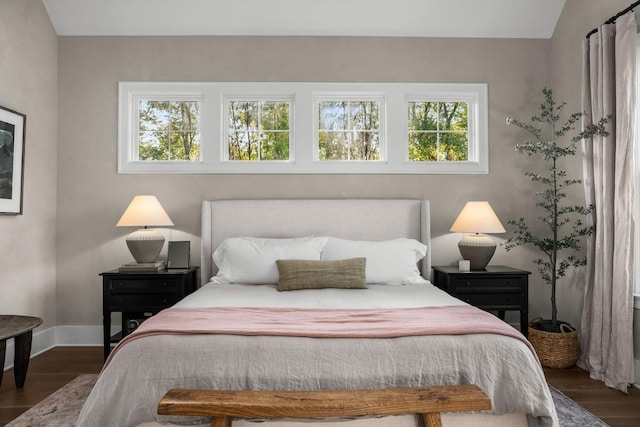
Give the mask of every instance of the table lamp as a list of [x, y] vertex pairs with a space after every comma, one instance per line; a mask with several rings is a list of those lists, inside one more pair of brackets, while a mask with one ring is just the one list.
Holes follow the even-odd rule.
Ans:
[[116, 226], [121, 227], [144, 227], [126, 236], [126, 243], [134, 259], [139, 263], [154, 263], [163, 247], [165, 239], [163, 235], [156, 230], [147, 228], [154, 226], [173, 226], [173, 223], [155, 196], [151, 195], [136, 195], [131, 202], [121, 217]]
[[459, 241], [458, 246], [463, 259], [470, 261], [470, 270], [483, 270], [492, 258], [496, 248], [496, 242], [491, 238], [481, 233], [505, 233], [506, 231], [488, 202], [484, 201], [471, 201], [466, 203], [464, 207], [450, 229], [453, 232], [472, 233], [465, 236]]

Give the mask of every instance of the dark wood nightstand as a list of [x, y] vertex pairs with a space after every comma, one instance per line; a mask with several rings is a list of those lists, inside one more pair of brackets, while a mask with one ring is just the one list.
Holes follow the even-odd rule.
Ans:
[[505, 311], [520, 311], [520, 329], [526, 338], [528, 330], [528, 277], [530, 272], [516, 269], [505, 266], [488, 265], [485, 270], [469, 271], [460, 271], [457, 267], [449, 266], [433, 266], [433, 283], [439, 288], [467, 303], [488, 311], [497, 311], [500, 319], [504, 320]]
[[[195, 290], [197, 286], [197, 271], [199, 267], [195, 266], [186, 269], [170, 269], [157, 272], [119, 272], [117, 269], [101, 273], [103, 280], [103, 323], [104, 357], [107, 358], [112, 346], [134, 330], [145, 319], [174, 304]], [[111, 314], [115, 312], [122, 312], [122, 328], [120, 332], [112, 336], [110, 332], [111, 326]]]

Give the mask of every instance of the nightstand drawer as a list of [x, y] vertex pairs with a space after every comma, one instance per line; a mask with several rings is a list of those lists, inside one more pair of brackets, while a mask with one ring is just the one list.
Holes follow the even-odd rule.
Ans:
[[524, 299], [522, 294], [514, 293], [501, 294], [489, 293], [480, 293], [464, 294], [460, 293], [455, 296], [463, 301], [475, 306], [481, 306], [504, 307], [511, 306], [518, 307], [522, 306]]
[[116, 311], [120, 308], [124, 308], [127, 312], [133, 307], [158, 307], [165, 308], [176, 303], [181, 299], [181, 295], [176, 294], [160, 295], [152, 295], [146, 294], [142, 295], [134, 294], [123, 294], [121, 295], [111, 295], [109, 298], [109, 303], [112, 310]]
[[484, 289], [495, 291], [496, 289], [500, 292], [512, 292], [518, 292], [522, 290], [526, 279], [519, 277], [494, 277], [490, 278], [478, 277], [471, 277], [467, 278], [463, 277], [457, 277], [450, 279], [452, 280], [453, 288], [458, 292], [463, 292]]
[[177, 278], [162, 278], [162, 280], [154, 279], [111, 279], [109, 286], [109, 293], [112, 294], [129, 293], [133, 292], [138, 293], [175, 293], [178, 286]]

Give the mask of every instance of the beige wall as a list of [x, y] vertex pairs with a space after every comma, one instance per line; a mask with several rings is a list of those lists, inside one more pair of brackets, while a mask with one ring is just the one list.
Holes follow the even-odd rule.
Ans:
[[[393, 38], [241, 37], [202, 37], [118, 38], [60, 37], [59, 42], [59, 91], [60, 95], [58, 184], [58, 260], [57, 267], [58, 324], [99, 324], [101, 299], [98, 273], [130, 260], [122, 237], [129, 231], [115, 228], [114, 224], [134, 194], [151, 192], [158, 196], [177, 225], [165, 234], [172, 239], [192, 239], [193, 259], [198, 260], [199, 206], [202, 199], [257, 197], [397, 197], [428, 198], [432, 200], [434, 244], [433, 257], [436, 264], [454, 263], [458, 255], [455, 243], [459, 237], [447, 231], [465, 200], [488, 199], [503, 221], [524, 215], [535, 221], [536, 212], [531, 212], [531, 186], [521, 173], [532, 166], [529, 159], [515, 153], [512, 145], [522, 141], [523, 134], [503, 123], [507, 114], [527, 119], [539, 103], [539, 90], [545, 86], [553, 87], [557, 99], [567, 101], [567, 112], [580, 111], [581, 43], [585, 33], [628, 5], [626, 0], [567, 0], [554, 36], [549, 40], [493, 40]], [[490, 175], [476, 176], [414, 175], [120, 175], [116, 174], [117, 81], [333, 81], [470, 82], [488, 82], [489, 88]], [[506, 254], [500, 247], [493, 261], [535, 271], [531, 278], [530, 317], [549, 316], [549, 290], [539, 279], [531, 262], [535, 252], [522, 247]], [[559, 293], [560, 317], [578, 326], [582, 307], [582, 273], [563, 279]], [[578, 177], [583, 172], [578, 158], [563, 166]], [[577, 187], [570, 197], [578, 203], [585, 201], [581, 189]]]
[[55, 298], [56, 280], [55, 276], [56, 222], [57, 90], [57, 38], [41, 0], [0, 0], [0, 105], [27, 115], [25, 153], [23, 215], [0, 217], [0, 314], [36, 315], [44, 319], [44, 328], [55, 325]]
[[[176, 225], [166, 236], [172, 239], [188, 237], [192, 242], [192, 258], [198, 262], [200, 207], [202, 199], [299, 197], [316, 198], [340, 197], [429, 198], [432, 202], [434, 243], [433, 258], [435, 265], [457, 262], [457, 235], [447, 231], [466, 200], [488, 199], [502, 220], [518, 217], [530, 208], [528, 180], [521, 175], [530, 160], [514, 152], [513, 146], [521, 137], [514, 128], [505, 125], [506, 115], [527, 116], [539, 100], [534, 98], [549, 81], [550, 40], [495, 40], [386, 38], [246, 37], [60, 37], [59, 42], [59, 139], [57, 279], [58, 324], [99, 324], [101, 316], [101, 283], [97, 273], [116, 267], [130, 258], [123, 238], [130, 230], [116, 228], [115, 224], [134, 194], [156, 193]], [[490, 175], [120, 175], [116, 173], [117, 81], [147, 81], [313, 81], [486, 82], [489, 88]], [[531, 269], [532, 253], [522, 248], [506, 254], [500, 247], [493, 262]], [[535, 298], [531, 313], [540, 316], [548, 314]], [[538, 278], [532, 278], [532, 296], [540, 294]]]

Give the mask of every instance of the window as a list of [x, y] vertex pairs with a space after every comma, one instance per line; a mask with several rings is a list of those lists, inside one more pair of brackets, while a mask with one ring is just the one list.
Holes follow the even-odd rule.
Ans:
[[119, 86], [119, 132], [118, 169], [120, 173], [384, 173], [398, 174], [488, 173], [487, 100], [487, 84], [367, 83], [297, 83], [249, 82], [173, 83], [121, 82]]
[[137, 158], [143, 160], [188, 161], [200, 159], [200, 102], [192, 100], [161, 100], [140, 99], [137, 101], [138, 119]]
[[469, 141], [468, 126], [468, 104], [463, 102], [414, 101], [408, 101], [408, 118], [409, 122], [408, 139], [409, 161], [468, 161], [468, 145]]
[[361, 99], [348, 100], [344, 98], [336, 97], [328, 98], [324, 97], [316, 100], [318, 122], [317, 131], [317, 159], [321, 161], [361, 161], [380, 160], [380, 117], [381, 101]]
[[290, 113], [291, 103], [287, 101], [265, 100], [227, 100], [226, 109], [228, 127], [227, 132], [227, 159], [233, 161], [249, 161], [290, 160]]

